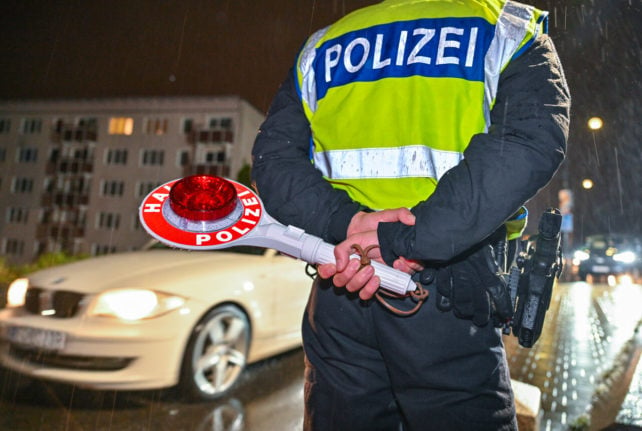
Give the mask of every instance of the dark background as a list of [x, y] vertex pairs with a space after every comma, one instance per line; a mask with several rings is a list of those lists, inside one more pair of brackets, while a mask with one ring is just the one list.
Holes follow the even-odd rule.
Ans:
[[[0, 99], [87, 98], [141, 96], [238, 95], [265, 112], [277, 88], [293, 62], [299, 48], [309, 34], [357, 8], [378, 2], [372, 0], [65, 0], [3, 0], [0, 4]], [[573, 190], [575, 201], [575, 238], [602, 231], [642, 232], [640, 116], [641, 84], [640, 33], [642, 29], [642, 2], [638, 0], [537, 0], [529, 3], [550, 12], [549, 32], [557, 46], [573, 96], [572, 119], [568, 158], [555, 179], [528, 205], [537, 212], [549, 205], [557, 205], [557, 191], [565, 186]], [[593, 115], [604, 119], [604, 128], [590, 132], [586, 122]], [[596, 186], [590, 190], [581, 189], [582, 178], [591, 178]]]

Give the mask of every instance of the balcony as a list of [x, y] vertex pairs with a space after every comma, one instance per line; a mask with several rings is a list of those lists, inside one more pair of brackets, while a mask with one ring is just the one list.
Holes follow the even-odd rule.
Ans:
[[57, 161], [49, 161], [46, 166], [46, 172], [48, 175], [65, 174], [79, 174], [92, 173], [94, 169], [94, 165], [93, 161], [88, 161], [73, 159]]
[[226, 165], [211, 165], [199, 164], [197, 165], [185, 166], [183, 169], [183, 176], [196, 175], [211, 175], [225, 177], [230, 177], [230, 166]]
[[41, 205], [44, 207], [48, 207], [55, 206], [65, 208], [72, 208], [89, 204], [89, 197], [88, 193], [81, 194], [77, 194], [61, 192], [50, 192], [42, 195], [41, 200]]
[[41, 241], [45, 239], [52, 238], [72, 239], [77, 238], [83, 238], [85, 234], [85, 228], [82, 226], [77, 226], [70, 223], [45, 222], [38, 225], [36, 231], [36, 237]]
[[209, 143], [213, 144], [222, 143], [227, 143], [231, 144], [234, 140], [234, 133], [229, 130], [205, 130], [195, 129], [185, 135], [189, 144], [205, 143]]
[[69, 125], [59, 125], [51, 132], [51, 139], [53, 143], [72, 142], [96, 142], [98, 138], [98, 134], [96, 130], [89, 129], [82, 127], [76, 127]]

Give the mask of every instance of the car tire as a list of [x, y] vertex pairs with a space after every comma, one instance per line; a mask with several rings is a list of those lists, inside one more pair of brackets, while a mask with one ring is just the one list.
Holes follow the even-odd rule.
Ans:
[[237, 382], [246, 366], [251, 334], [250, 324], [245, 312], [233, 305], [223, 305], [215, 308], [205, 315], [195, 327], [186, 348], [183, 358], [180, 381], [178, 387], [180, 395], [185, 399], [195, 401], [216, 399], [226, 394]]

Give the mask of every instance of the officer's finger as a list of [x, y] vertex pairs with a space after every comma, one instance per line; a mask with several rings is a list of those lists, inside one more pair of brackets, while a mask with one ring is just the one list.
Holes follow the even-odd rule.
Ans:
[[359, 292], [359, 297], [364, 300], [368, 300], [372, 298], [378, 289], [380, 285], [380, 278], [377, 276], [373, 276]]
[[415, 221], [415, 217], [409, 209], [405, 208], [397, 208], [395, 209], [385, 210], [375, 213], [378, 219], [378, 222], [395, 222], [399, 221], [405, 224], [410, 225], [414, 225]]
[[357, 273], [361, 264], [359, 260], [355, 259], [351, 259], [346, 266], [342, 271], [338, 270], [336, 274], [333, 278], [333, 284], [338, 287], [343, 287], [347, 285]]
[[329, 279], [337, 273], [336, 266], [336, 265], [332, 263], [327, 263], [329, 264], [322, 264], [317, 266], [317, 272], [320, 277], [325, 279]]
[[334, 250], [334, 254], [336, 263], [336, 271], [341, 272], [345, 270], [348, 263], [350, 259], [350, 255], [352, 251], [352, 246], [345, 241], [335, 246]]
[[409, 210], [406, 208], [400, 208], [399, 211], [399, 221], [404, 224], [409, 225], [415, 225], [416, 219], [415, 215]]
[[413, 274], [413, 273], [422, 271], [425, 267], [417, 261], [406, 259], [401, 257], [393, 262], [393, 268], [409, 274]]
[[374, 270], [371, 266], [367, 266], [357, 271], [348, 281], [345, 286], [346, 290], [350, 292], [356, 292], [362, 289], [370, 280], [374, 275]]

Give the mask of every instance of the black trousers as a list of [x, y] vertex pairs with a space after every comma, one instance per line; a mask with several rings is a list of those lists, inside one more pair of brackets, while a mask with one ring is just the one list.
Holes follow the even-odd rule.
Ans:
[[[302, 327], [306, 361], [304, 430], [325, 431], [396, 431], [517, 430], [514, 402], [500, 331], [491, 325], [481, 328], [475, 326], [469, 321], [456, 318], [451, 312], [441, 312], [436, 309], [433, 290], [427, 301], [416, 314], [406, 318], [394, 315], [375, 300], [365, 302], [342, 289], [334, 288], [328, 280], [316, 279], [312, 289]], [[409, 298], [391, 300], [396, 307], [409, 309], [414, 303]]]

